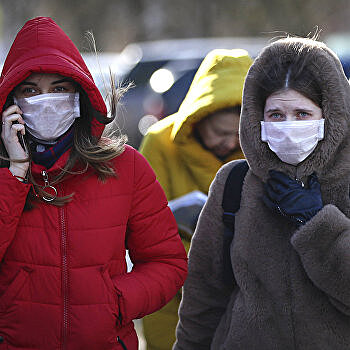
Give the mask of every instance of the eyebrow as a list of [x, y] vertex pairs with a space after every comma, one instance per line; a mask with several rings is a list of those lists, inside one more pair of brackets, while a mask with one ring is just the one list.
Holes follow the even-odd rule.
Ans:
[[[314, 111], [306, 108], [299, 107], [299, 108], [294, 109], [294, 111], [299, 112], [306, 112], [311, 113]], [[275, 108], [271, 108], [273, 109], [270, 109], [264, 112], [266, 113], [277, 112], [281, 112], [281, 109]]]
[[73, 83], [71, 79], [67, 78], [65, 78], [52, 82], [52, 84], [58, 84], [64, 82], [66, 82]]
[[295, 111], [302, 112], [306, 112], [311, 113], [315, 111], [305, 108], [298, 108], [296, 109], [295, 110]]
[[[68, 78], [65, 78], [58, 80], [51, 83], [52, 84], [59, 84], [63, 82], [67, 82], [72, 83], [72, 80]], [[24, 85], [37, 86], [37, 84], [33, 82], [25, 81], [24, 81], [19, 84], [20, 85]]]
[[276, 111], [280, 112], [280, 109], [270, 109], [266, 111], [265, 112], [265, 113], [276, 112], [278, 112]]
[[19, 84], [18, 83], [19, 86], [24, 85], [38, 86], [36, 85], [38, 84], [31, 82], [24, 81], [22, 82]]

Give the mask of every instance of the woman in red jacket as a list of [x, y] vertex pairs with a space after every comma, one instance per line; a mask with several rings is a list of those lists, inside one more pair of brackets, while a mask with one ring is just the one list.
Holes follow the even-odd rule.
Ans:
[[[49, 18], [40, 17], [27, 22], [18, 34], [7, 56], [0, 79], [0, 107], [2, 111], [1, 137], [0, 200], [0, 349], [22, 349], [49, 350], [58, 349], [77, 350], [138, 349], [138, 343], [132, 320], [153, 312], [169, 301], [183, 284], [186, 274], [186, 256], [177, 232], [177, 226], [169, 209], [164, 194], [148, 164], [138, 152], [124, 144], [124, 139], [113, 140], [101, 137], [104, 125], [114, 120], [108, 117], [105, 104], [78, 50], [58, 25]], [[125, 257], [127, 248], [134, 266], [132, 271], [127, 273]]]

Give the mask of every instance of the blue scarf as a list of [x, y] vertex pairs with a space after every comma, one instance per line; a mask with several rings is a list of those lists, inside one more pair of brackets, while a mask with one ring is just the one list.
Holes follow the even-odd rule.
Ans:
[[58, 139], [54, 145], [47, 145], [40, 143], [40, 140], [31, 140], [30, 147], [32, 152], [32, 156], [34, 163], [42, 165], [48, 169], [52, 167], [57, 160], [68, 150], [72, 147], [73, 143], [74, 132], [74, 128], [72, 128], [69, 130]]

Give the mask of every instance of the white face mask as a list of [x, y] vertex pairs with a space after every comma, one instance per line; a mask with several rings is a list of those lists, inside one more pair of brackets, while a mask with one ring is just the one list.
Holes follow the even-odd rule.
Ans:
[[34, 96], [27, 98], [14, 99], [15, 104], [19, 106], [23, 113], [23, 118], [26, 124], [25, 125], [29, 133], [37, 139], [50, 142], [55, 140], [66, 132], [72, 125], [76, 118], [80, 117], [79, 93], [48, 93]]
[[317, 146], [319, 140], [324, 139], [324, 119], [319, 120], [297, 121], [269, 122], [261, 121], [261, 137], [262, 141], [267, 142], [271, 150], [284, 162], [289, 164], [296, 165], [301, 162], [309, 156]]

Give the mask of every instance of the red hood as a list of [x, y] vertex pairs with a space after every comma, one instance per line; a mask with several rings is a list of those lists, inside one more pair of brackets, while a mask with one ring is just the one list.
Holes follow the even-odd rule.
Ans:
[[[54, 73], [73, 78], [77, 82], [81, 85], [88, 95], [93, 107], [105, 116], [107, 112], [105, 103], [95, 83], [78, 50], [71, 40], [64, 32], [51, 18], [43, 17], [38, 17], [28, 21], [18, 33], [11, 47], [3, 67], [2, 73], [0, 79], [0, 110], [2, 110], [8, 94], [22, 81], [34, 72]], [[100, 136], [105, 126], [94, 119], [93, 122], [93, 134]]]

